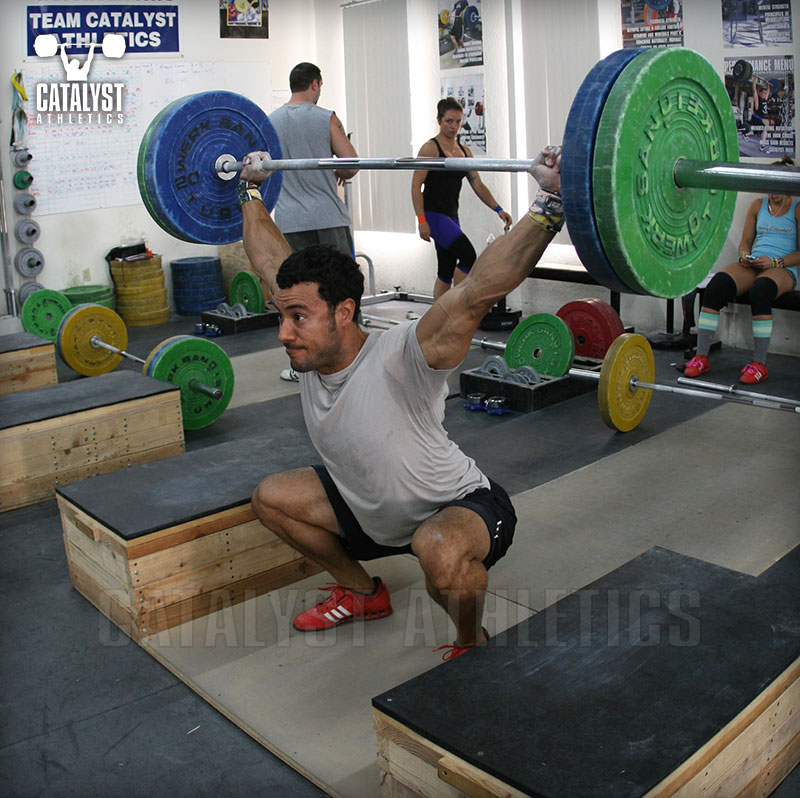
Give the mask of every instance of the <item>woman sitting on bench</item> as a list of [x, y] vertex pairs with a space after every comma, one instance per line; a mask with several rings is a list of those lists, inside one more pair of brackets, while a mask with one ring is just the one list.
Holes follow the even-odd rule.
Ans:
[[[800, 258], [800, 245], [798, 241], [798, 221], [800, 217], [800, 206], [797, 199], [779, 194], [771, 194], [763, 198], [754, 200], [748, 209], [739, 249], [739, 260], [726, 266], [714, 275], [706, 288], [699, 317], [696, 355], [687, 363], [684, 373], [687, 377], [697, 377], [711, 370], [708, 355], [718, 323], [720, 310], [732, 299], [747, 293], [751, 308], [754, 345], [753, 360], [743, 367], [739, 382], [747, 384], [755, 384], [767, 379], [766, 357], [772, 332], [772, 304], [775, 299], [797, 287]], [[787, 156], [772, 165], [794, 165], [794, 161]]]

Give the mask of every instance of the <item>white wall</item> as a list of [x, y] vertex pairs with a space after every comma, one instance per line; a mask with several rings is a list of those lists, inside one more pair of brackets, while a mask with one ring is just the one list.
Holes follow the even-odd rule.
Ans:
[[[337, 77], [342, 75], [341, 18], [337, 3], [315, 3], [311, 0], [270, 0], [270, 30], [273, 35], [267, 40], [224, 40], [219, 38], [218, 10], [216, 2], [179, 0], [181, 53], [176, 58], [159, 58], [159, 61], [263, 63], [272, 83], [265, 95], [270, 96], [273, 89], [288, 89], [288, 73], [298, 61], [307, 60], [317, 63], [326, 76], [324, 101], [344, 111], [344, 89]], [[175, 258], [216, 252], [216, 247], [184, 243], [162, 232], [140, 203], [135, 205], [73, 213], [50, 214], [36, 217], [43, 232], [35, 246], [42, 251], [47, 265], [35, 280], [47, 288], [58, 289], [81, 283], [109, 283], [109, 278], [104, 256], [111, 248], [124, 242], [145, 239], [152, 250], [162, 254], [165, 262]], [[0, 29], [0, 72], [7, 77], [22, 67], [25, 57], [25, 3], [14, 0], [0, 0], [3, 23]], [[6, 215], [11, 230], [15, 219], [10, 178], [15, 170], [11, 167], [8, 148], [4, 146], [0, 150], [6, 189]], [[0, 87], [0, 140], [8, 143], [10, 136], [9, 120], [5, 110], [11, 107], [11, 84], [6, 78]], [[257, 73], [241, 72], [241, 86], [264, 79]], [[13, 270], [16, 288], [25, 281]], [[29, 169], [36, 177], [36, 162], [34, 154]], [[12, 259], [17, 246], [11, 241]], [[6, 310], [3, 297], [0, 314]]]
[[[620, 0], [482, 0], [485, 92], [493, 112], [486, 118], [489, 156], [526, 158], [545, 142], [560, 140], [572, 99], [586, 73], [596, 61], [621, 46]], [[370, 137], [369, 120], [349, 119], [342, 3], [337, 0], [270, 0], [270, 40], [238, 41], [218, 39], [216, 2], [176, 0], [181, 12], [181, 58], [187, 61], [263, 62], [274, 90], [288, 88], [288, 72], [295, 63], [305, 59], [319, 64], [325, 77], [321, 104], [336, 111], [361, 151]], [[125, 240], [145, 236], [151, 247], [169, 259], [214, 251], [211, 247], [183, 243], [164, 234], [139, 204], [127, 207], [39, 217], [43, 232], [38, 243], [48, 262], [38, 281], [47, 287], [62, 288], [77, 281], [106, 282], [105, 252]], [[406, 22], [403, 30], [385, 28], [379, 35], [407, 40], [408, 106], [389, 109], [391, 114], [407, 114], [407, 124], [396, 150], [382, 152], [379, 141], [370, 144], [370, 155], [415, 155], [422, 143], [436, 132], [435, 106], [440, 94], [438, 49], [432, 21], [437, 9], [436, 0], [381, 0], [385, 4], [404, 5]], [[393, 222], [408, 233], [355, 229], [356, 249], [368, 253], [374, 262], [378, 289], [391, 290], [398, 285], [410, 292], [431, 293], [436, 267], [434, 249], [416, 236], [410, 197], [410, 173], [395, 172], [385, 178], [392, 181], [393, 211], [402, 218]], [[721, 73], [723, 57], [719, 0], [685, 0], [686, 46], [703, 53]], [[509, 305], [528, 312], [557, 310], [564, 302], [593, 294], [606, 300], [606, 289], [529, 280], [509, 297]], [[0, 67], [7, 76], [22, 65], [24, 56], [24, 2], [0, 0], [4, 23], [0, 32]], [[461, 223], [480, 253], [489, 235], [502, 235], [498, 219], [467, 189], [462, 192]], [[525, 175], [486, 173], [481, 176], [516, 220], [528, 208], [531, 180]], [[622, 295], [622, 320], [642, 330], [665, 329], [666, 302], [655, 298]], [[772, 351], [800, 352], [800, 321], [795, 314], [776, 311]], [[749, 308], [737, 308], [724, 315], [720, 329], [725, 343], [750, 346]], [[741, 195], [720, 264], [735, 257], [744, 211], [752, 195]], [[379, 80], [397, 67], [397, 63], [373, 57], [365, 65]], [[11, 107], [10, 84], [0, 83], [0, 110]], [[800, 41], [800, 3], [793, 4], [794, 42]], [[0, 151], [7, 187], [12, 172], [6, 147]], [[9, 119], [0, 117], [0, 138], [9, 141]], [[14, 223], [10, 192], [7, 188], [7, 216]], [[561, 259], [564, 252], [552, 250], [544, 259]], [[242, 74], [242, 86], [260, 76]], [[569, 245], [566, 231], [555, 243]]]

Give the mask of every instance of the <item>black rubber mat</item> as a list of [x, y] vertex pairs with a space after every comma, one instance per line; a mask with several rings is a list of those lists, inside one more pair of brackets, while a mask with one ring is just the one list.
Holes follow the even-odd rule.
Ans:
[[643, 795], [684, 762], [739, 713], [800, 655], [797, 619], [800, 612], [800, 546], [757, 578], [656, 547], [467, 654], [440, 666], [373, 699], [374, 706], [432, 742], [529, 795], [544, 798], [571, 796], [610, 798]]
[[0, 429], [5, 429], [23, 424], [39, 422], [48, 419], [107, 406], [176, 390], [175, 386], [140, 374], [127, 371], [120, 371], [89, 378], [47, 386], [27, 391], [0, 397]]
[[56, 491], [124, 539], [130, 540], [167, 527], [182, 523], [249, 502], [252, 492], [260, 480], [270, 473], [321, 462], [306, 433], [297, 396], [291, 396], [269, 402], [271, 432], [200, 449], [170, 458], [99, 476], [58, 488]]
[[48, 345], [52, 345], [51, 340], [25, 332], [4, 335], [0, 336], [0, 355], [9, 352], [22, 350], [34, 347]]

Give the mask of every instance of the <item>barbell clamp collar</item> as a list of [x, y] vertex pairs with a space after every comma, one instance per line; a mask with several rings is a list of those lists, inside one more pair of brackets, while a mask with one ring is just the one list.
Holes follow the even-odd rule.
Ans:
[[[229, 154], [222, 154], [215, 160], [214, 168], [219, 178], [226, 181], [232, 180], [237, 178], [237, 171], [242, 167], [233, 155]], [[233, 164], [233, 166], [228, 165]]]
[[215, 388], [197, 379], [191, 379], [188, 383], [189, 389], [196, 392], [201, 393], [214, 399], [219, 400], [223, 397], [223, 393], [219, 388]]

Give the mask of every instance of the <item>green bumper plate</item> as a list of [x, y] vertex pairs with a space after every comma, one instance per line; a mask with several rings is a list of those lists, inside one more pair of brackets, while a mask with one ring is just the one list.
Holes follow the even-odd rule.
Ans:
[[234, 276], [231, 283], [230, 300], [230, 305], [242, 304], [250, 314], [263, 313], [265, 305], [265, 299], [260, 280], [256, 275], [248, 271], [239, 271]]
[[60, 292], [47, 289], [43, 289], [33, 293], [26, 299], [22, 309], [22, 320], [23, 328], [29, 333], [37, 335], [55, 342], [58, 334], [58, 329], [62, 319], [73, 307], [72, 302]]
[[736, 198], [733, 192], [678, 188], [673, 177], [675, 163], [682, 158], [703, 161], [735, 162], [739, 159], [736, 129], [726, 88], [712, 65], [700, 55], [684, 48], [658, 48], [641, 53], [625, 68], [615, 82], [605, 103], [597, 133], [592, 181], [595, 215], [602, 243], [614, 271], [633, 289], [659, 297], [674, 298], [690, 292], [706, 277], [719, 256], [731, 224]]
[[522, 320], [515, 328], [509, 337], [504, 353], [505, 362], [512, 368], [523, 366], [531, 366], [540, 374], [559, 377], [567, 373], [573, 362], [575, 353], [575, 344], [571, 330], [561, 318], [552, 314], [541, 313], [532, 315]]
[[[210, 425], [224, 412], [232, 397], [234, 386], [234, 374], [229, 358], [222, 348], [208, 339], [192, 336], [178, 336], [164, 340], [148, 357], [143, 370], [146, 375], [178, 386], [181, 394], [181, 406], [184, 429], [199, 429]], [[222, 392], [222, 397], [217, 400], [191, 387], [193, 379]]]

